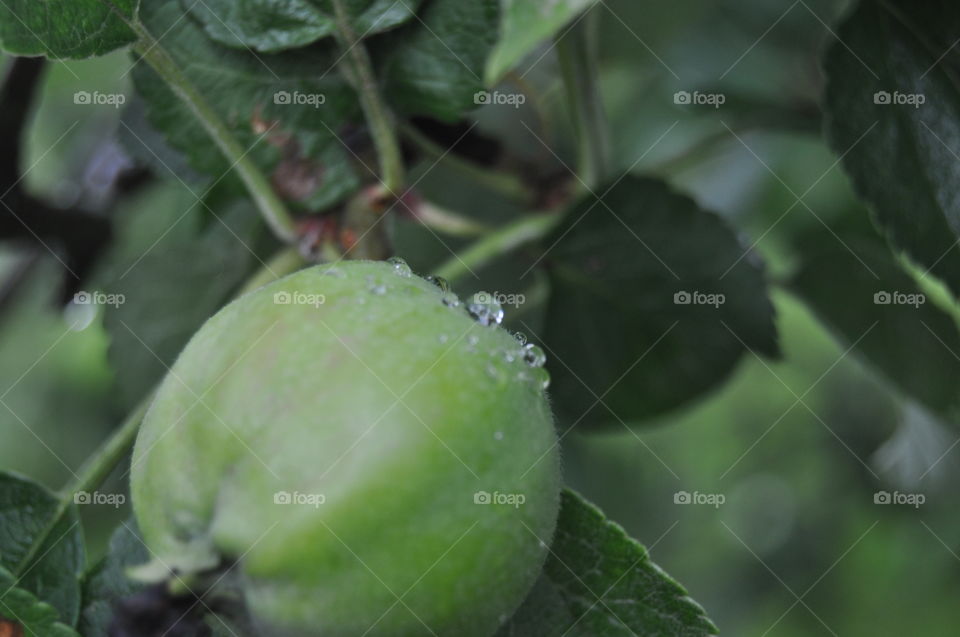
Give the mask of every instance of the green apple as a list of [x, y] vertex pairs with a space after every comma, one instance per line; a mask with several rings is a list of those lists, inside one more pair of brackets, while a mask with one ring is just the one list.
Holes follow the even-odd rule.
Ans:
[[404, 263], [353, 262], [305, 269], [239, 298], [211, 318], [190, 341], [168, 374], [146, 416], [135, 447], [131, 473], [132, 502], [145, 541], [157, 563], [184, 575], [223, 571], [240, 581], [249, 611], [267, 634], [328, 637], [431, 635], [469, 637], [491, 636], [519, 605], [539, 575], [555, 525], [560, 485], [555, 429], [546, 397], [542, 356], [500, 328], [497, 304], [479, 295], [467, 304], [411, 273]]

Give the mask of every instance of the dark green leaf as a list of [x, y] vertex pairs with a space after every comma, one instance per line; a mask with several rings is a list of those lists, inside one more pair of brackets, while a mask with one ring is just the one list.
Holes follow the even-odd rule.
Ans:
[[[16, 586], [29, 591], [54, 608], [61, 621], [73, 625], [77, 619], [80, 603], [80, 578], [85, 567], [85, 553], [83, 537], [76, 510], [72, 505], [65, 516], [50, 530], [49, 525], [58, 506], [57, 498], [41, 485], [19, 476], [0, 471], [0, 566], [17, 579]], [[39, 549], [32, 551], [33, 559], [25, 563], [28, 555], [39, 540]]]
[[827, 133], [834, 151], [844, 156], [844, 164], [861, 196], [871, 204], [877, 221], [895, 246], [946, 281], [955, 294], [960, 292], [960, 253], [956, 248], [960, 230], [960, 158], [960, 83], [960, 50], [953, 45], [960, 30], [960, 5], [946, 0], [923, 2], [864, 0], [838, 30], [838, 38], [826, 55], [825, 67], [828, 80], [826, 90]]
[[606, 519], [601, 511], [572, 491], [564, 490], [556, 535], [541, 578], [515, 615], [498, 633], [498, 637], [553, 637], [564, 634], [570, 637], [649, 636], [689, 637], [715, 635], [717, 630], [699, 605], [688, 597], [684, 588], [652, 562], [645, 548], [627, 535], [622, 528]]
[[57, 610], [49, 604], [38, 600], [32, 593], [17, 586], [16, 580], [9, 571], [0, 566], [0, 634], [30, 637], [80, 637], [76, 631], [60, 622]]
[[[194, 331], [226, 301], [232, 291], [243, 281], [258, 260], [251, 251], [255, 236], [261, 229], [258, 217], [244, 202], [228, 214], [220, 212], [206, 230], [194, 237], [160, 238], [156, 245], [147, 244], [146, 249], [115, 265], [108, 291], [123, 296], [123, 304], [105, 308], [105, 326], [111, 338], [109, 356], [116, 371], [120, 397], [125, 406], [131, 407], [161, 378]], [[207, 214], [207, 210], [194, 210], [194, 222], [197, 215]]]
[[[282, 198], [312, 211], [326, 208], [356, 189], [357, 183], [350, 156], [338, 138], [347, 135], [351, 119], [359, 113], [354, 93], [333, 67], [338, 57], [334, 45], [322, 45], [294, 54], [260, 55], [219, 46], [204, 35], [203, 30], [185, 15], [178, 0], [144, 0], [140, 15], [148, 30], [159, 38], [185, 74], [227, 124], [233, 134], [273, 182]], [[182, 100], [143, 61], [133, 70], [136, 90], [147, 101], [149, 122], [165, 135], [170, 146], [187, 154], [192, 168], [217, 180], [230, 172], [230, 165]]]
[[628, 177], [608, 191], [599, 202], [591, 195], [578, 204], [546, 244], [553, 287], [548, 309], [545, 342], [552, 379], [551, 393], [558, 410], [567, 420], [588, 425], [637, 421], [652, 417], [704, 394], [724, 381], [746, 349], [772, 356], [778, 355], [774, 315], [761, 269], [722, 219], [697, 207], [692, 199], [678, 195], [658, 180]]
[[116, 11], [121, 12], [124, 17], [131, 18], [136, 14], [137, 0], [114, 0], [110, 3], [100, 0], [6, 0], [0, 3], [0, 43], [7, 52], [24, 56], [41, 55], [56, 59], [67, 58], [82, 58], [104, 54], [135, 41], [136, 36]]
[[[274, 52], [306, 45], [336, 33], [337, 28], [332, 0], [208, 0], [204, 2], [182, 0], [184, 5], [201, 21], [210, 37], [223, 44], [235, 47], [247, 47], [266, 52]], [[345, 10], [352, 17], [350, 26], [356, 34], [362, 37], [390, 29], [410, 19], [422, 0], [343, 0]]]
[[131, 520], [115, 530], [111, 538], [107, 555], [85, 578], [83, 592], [83, 606], [79, 627], [84, 637], [108, 637], [108, 631], [113, 615], [113, 606], [116, 602], [133, 594], [142, 588], [141, 584], [134, 582], [128, 578], [125, 572], [127, 568], [146, 563], [150, 558], [147, 550], [138, 535], [135, 521]]
[[402, 27], [370, 42], [384, 86], [387, 98], [396, 109], [406, 114], [428, 115], [444, 120], [456, 120], [479, 103], [474, 96], [484, 88], [482, 76], [488, 55], [496, 41], [499, 15], [499, 0], [474, 0], [467, 2], [456, 0], [427, 0], [417, 18]]
[[845, 246], [827, 237], [819, 250], [805, 249], [803, 263], [790, 286], [839, 337], [853, 351], [878, 370], [901, 391], [941, 415], [954, 416], [960, 403], [960, 358], [960, 336], [954, 319], [927, 298], [910, 275], [904, 272], [880, 238], [846, 237]]
[[500, 38], [486, 65], [485, 78], [487, 86], [493, 86], [510, 70], [545, 41], [562, 33], [565, 27], [581, 13], [595, 4], [597, 0], [559, 0], [551, 2], [531, 2], [527, 0], [504, 0]]

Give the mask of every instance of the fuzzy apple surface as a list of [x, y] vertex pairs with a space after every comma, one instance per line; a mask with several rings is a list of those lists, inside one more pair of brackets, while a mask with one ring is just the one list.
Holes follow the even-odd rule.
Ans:
[[145, 541], [157, 562], [185, 574], [229, 568], [241, 583], [250, 613], [268, 634], [325, 636], [382, 635], [489, 636], [517, 608], [540, 572], [555, 525], [560, 484], [556, 437], [544, 389], [543, 365], [480, 306], [470, 308], [400, 263], [349, 262], [306, 269], [242, 296], [208, 320], [187, 345], [162, 384], [146, 416], [135, 447], [131, 473], [132, 504]]

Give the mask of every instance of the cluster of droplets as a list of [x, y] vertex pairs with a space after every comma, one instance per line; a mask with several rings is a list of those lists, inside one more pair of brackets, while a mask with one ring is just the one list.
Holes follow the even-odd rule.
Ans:
[[495, 296], [485, 292], [477, 292], [466, 305], [466, 309], [468, 313], [475, 321], [484, 326], [496, 326], [502, 323], [504, 316], [503, 308]]
[[[550, 376], [545, 368], [546, 356], [543, 350], [535, 344], [528, 343], [525, 334], [515, 333], [517, 347], [506, 348], [499, 351], [499, 357], [510, 367], [505, 367], [500, 363], [492, 361], [487, 365], [487, 373], [496, 379], [503, 381], [508, 380], [511, 367], [516, 364], [522, 365], [521, 369], [515, 373], [515, 378], [523, 382], [530, 382], [539, 388], [546, 389], [550, 382]], [[495, 295], [485, 292], [477, 292], [464, 305], [467, 314], [479, 324], [486, 327], [495, 327], [502, 324], [504, 317], [504, 310]], [[461, 306], [461, 301], [444, 278], [430, 275], [425, 279], [438, 287], [441, 293], [441, 303], [450, 308], [457, 308]], [[394, 274], [407, 279], [412, 276], [412, 269], [402, 258], [394, 257], [388, 260]], [[368, 277], [368, 289], [372, 294], [383, 295], [387, 289], [386, 285], [372, 277]], [[466, 348], [469, 353], [477, 353], [480, 339], [476, 334], [471, 334], [466, 337]], [[437, 337], [442, 344], [449, 342], [449, 335], [441, 334]], [[329, 269], [326, 274], [332, 274], [334, 269]]]

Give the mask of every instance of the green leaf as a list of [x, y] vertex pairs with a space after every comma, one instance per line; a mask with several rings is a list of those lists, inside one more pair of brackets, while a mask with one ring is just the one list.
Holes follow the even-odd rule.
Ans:
[[902, 392], [942, 415], [955, 416], [960, 405], [957, 389], [960, 385], [960, 334], [953, 318], [934, 304], [923, 292], [912, 277], [902, 270], [880, 238], [846, 236], [843, 246], [830, 237], [824, 237], [820, 249], [806, 248], [802, 264], [790, 286], [832, 330], [853, 352], [877, 370]]
[[[80, 579], [85, 566], [85, 548], [76, 508], [72, 505], [59, 522], [50, 530], [49, 525], [58, 506], [58, 499], [44, 487], [28, 479], [0, 471], [0, 567], [16, 580], [16, 587], [29, 591], [54, 608], [61, 620], [71, 625], [75, 624], [80, 608]], [[33, 551], [33, 558], [28, 564], [24, 563], [37, 541], [40, 549]]]
[[500, 38], [486, 65], [485, 76], [486, 85], [492, 86], [499, 82], [506, 73], [512, 69], [526, 56], [536, 49], [541, 43], [558, 35], [572, 20], [595, 4], [597, 0], [558, 0], [551, 2], [531, 2], [527, 0], [503, 0], [503, 9]]
[[147, 550], [139, 537], [135, 521], [131, 520], [116, 529], [111, 538], [107, 555], [88, 574], [84, 581], [83, 594], [83, 606], [79, 627], [84, 637], [108, 637], [108, 630], [113, 617], [113, 607], [115, 603], [141, 590], [144, 586], [129, 579], [126, 574], [126, 568], [146, 563], [150, 558]]
[[[337, 28], [332, 0], [209, 0], [202, 2], [183, 0], [183, 4], [202, 22], [208, 35], [219, 43], [234, 47], [247, 47], [266, 52], [274, 52], [304, 46], [336, 33]], [[363, 37], [393, 28], [411, 18], [422, 0], [343, 0], [353, 31]]]
[[80, 637], [76, 631], [60, 622], [57, 610], [49, 604], [38, 600], [31, 592], [17, 586], [16, 578], [7, 570], [0, 566], [0, 635], [10, 635], [28, 637]]
[[9, 53], [27, 56], [41, 55], [56, 59], [69, 58], [83, 58], [103, 54], [136, 41], [136, 36], [116, 11], [121, 12], [124, 18], [133, 19], [137, 9], [137, 0], [113, 0], [109, 4], [103, 0], [6, 0], [0, 3], [0, 46]]
[[544, 337], [552, 379], [551, 394], [559, 413], [569, 422], [587, 425], [630, 423], [655, 416], [690, 401], [721, 384], [747, 349], [770, 356], [778, 355], [774, 315], [761, 268], [722, 219], [699, 208], [693, 200], [672, 192], [665, 184], [655, 179], [627, 177], [604, 194], [600, 203], [591, 195], [576, 205], [562, 225], [545, 242], [552, 285]]
[[689, 597], [683, 587], [652, 562], [645, 548], [627, 535], [621, 527], [607, 520], [601, 511], [574, 492], [566, 489], [562, 495], [561, 507], [556, 534], [541, 578], [513, 618], [502, 628], [497, 637], [554, 637], [558, 635], [590, 637], [656, 635], [683, 637], [715, 635], [717, 630], [700, 606]]
[[[144, 250], [123, 258], [112, 268], [112, 282], [106, 288], [112, 294], [123, 295], [123, 303], [105, 307], [104, 324], [111, 338], [109, 358], [117, 373], [117, 382], [121, 400], [128, 407], [138, 402], [165, 373], [183, 346], [201, 324], [220, 308], [258, 261], [252, 250], [255, 236], [262, 231], [257, 215], [244, 201], [226, 213], [218, 213], [220, 220], [212, 219], [205, 230], [193, 236], [174, 238], [161, 235], [156, 244], [148, 243]], [[194, 209], [194, 219], [208, 211]], [[188, 221], [176, 221], [171, 227]]]
[[[269, 176], [283, 199], [311, 211], [326, 209], [357, 188], [358, 183], [349, 154], [340, 141], [353, 119], [360, 116], [354, 92], [333, 68], [338, 57], [335, 46], [323, 44], [297, 53], [270, 55], [239, 51], [218, 45], [206, 37], [201, 27], [186, 16], [178, 0], [144, 0], [140, 13], [147, 30], [158, 39], [190, 81], [217, 112], [264, 173]], [[138, 63], [133, 73], [136, 90], [147, 101], [148, 119], [155, 128], [164, 133], [170, 146], [187, 154], [191, 167], [218, 180], [229, 173], [231, 166], [186, 105], [146, 63]]]
[[370, 46], [388, 100], [394, 108], [407, 115], [426, 115], [449, 121], [458, 120], [465, 111], [476, 109], [475, 95], [485, 87], [481, 78], [487, 58], [496, 41], [499, 16], [499, 0], [473, 0], [467, 3], [457, 0], [427, 0], [417, 18], [397, 30], [371, 41]]
[[871, 205], [875, 218], [891, 243], [946, 282], [955, 294], [960, 293], [960, 252], [955, 248], [960, 232], [960, 158], [960, 85], [956, 76], [960, 69], [960, 50], [954, 46], [960, 27], [960, 6], [947, 0], [921, 2], [864, 0], [839, 28], [838, 37], [825, 56], [827, 81], [825, 103], [828, 139], [835, 152], [843, 155], [844, 165], [860, 195]]

